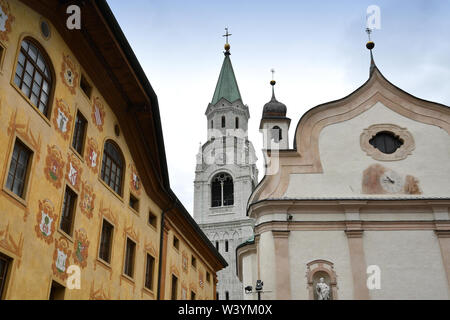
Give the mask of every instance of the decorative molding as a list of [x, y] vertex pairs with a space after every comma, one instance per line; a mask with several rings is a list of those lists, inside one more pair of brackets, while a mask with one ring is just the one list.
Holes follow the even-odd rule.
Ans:
[[7, 131], [9, 135], [13, 134], [15, 132], [27, 142], [31, 145], [34, 150], [36, 155], [37, 160], [38, 162], [40, 158], [41, 142], [41, 135], [39, 134], [37, 139], [31, 130], [30, 125], [30, 120], [29, 118], [26, 124], [21, 124], [17, 123], [17, 110], [12, 113]]
[[90, 290], [90, 294], [89, 299], [92, 300], [111, 300], [111, 295], [110, 290], [109, 288], [107, 292], [103, 287], [103, 281], [101, 284], [100, 288], [96, 290], [93, 288], [95, 288], [95, 284], [93, 279]]
[[[360, 136], [360, 145], [362, 150], [369, 156], [376, 160], [383, 161], [391, 161], [402, 160], [412, 153], [415, 148], [415, 144], [414, 139], [412, 135], [406, 128], [402, 128], [396, 125], [392, 124], [374, 124], [363, 130]], [[391, 132], [403, 142], [403, 143], [394, 153], [388, 154], [382, 152], [370, 144], [370, 140], [378, 133], [384, 131]]]
[[1, 230], [0, 231], [0, 247], [12, 253], [17, 257], [19, 258], [18, 261], [18, 267], [21, 267], [20, 266], [22, 255], [23, 248], [24, 238], [22, 233], [19, 234], [18, 239], [15, 240], [12, 235], [11, 235], [9, 230], [10, 224], [8, 223], [5, 229]]

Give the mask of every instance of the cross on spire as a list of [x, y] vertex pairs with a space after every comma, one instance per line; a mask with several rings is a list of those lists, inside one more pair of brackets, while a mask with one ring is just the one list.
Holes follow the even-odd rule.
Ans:
[[368, 27], [366, 28], [366, 32], [368, 35], [368, 40], [371, 41], [370, 35], [372, 32], [372, 30]]
[[225, 30], [226, 30], [226, 34], [222, 36], [225, 37], [226, 37], [226, 44], [228, 44], [228, 37], [232, 35], [233, 34], [228, 33], [228, 27], [226, 27]]
[[270, 70], [272, 74], [272, 80], [274, 80], [274, 76], [275, 70], [273, 68]]

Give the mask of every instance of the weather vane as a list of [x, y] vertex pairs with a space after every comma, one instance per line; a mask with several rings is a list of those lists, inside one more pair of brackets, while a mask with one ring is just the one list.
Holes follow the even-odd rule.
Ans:
[[368, 26], [366, 29], [366, 34], [367, 32], [369, 41], [371, 41], [370, 35], [372, 32], [372, 31]]

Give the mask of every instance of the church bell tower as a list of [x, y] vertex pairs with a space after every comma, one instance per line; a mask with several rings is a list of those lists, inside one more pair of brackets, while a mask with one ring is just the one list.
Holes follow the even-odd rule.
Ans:
[[226, 27], [226, 40], [224, 58], [219, 76], [212, 100], [208, 105], [205, 113], [207, 120], [207, 140], [200, 147], [197, 157], [194, 186], [194, 218], [208, 237], [227, 261], [229, 266], [218, 273], [217, 296], [219, 300], [234, 299], [239, 300], [243, 299], [243, 290], [242, 285], [236, 275], [235, 248], [253, 235], [253, 220], [247, 217], [246, 212], [247, 201], [258, 182], [258, 171], [256, 165], [257, 158], [252, 144], [248, 139], [248, 121], [250, 117], [248, 106], [243, 103], [230, 58], [230, 46], [228, 42], [229, 33]]

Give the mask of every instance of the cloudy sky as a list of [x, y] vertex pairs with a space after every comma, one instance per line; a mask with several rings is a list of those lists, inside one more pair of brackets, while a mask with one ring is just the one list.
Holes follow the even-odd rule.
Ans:
[[450, 0], [336, 1], [231, 0], [225, 1], [205, 0], [201, 1], [187, 0], [107, 0], [158, 96], [171, 184], [173, 190], [192, 214], [195, 159], [199, 144], [206, 139], [206, 119], [204, 112], [211, 101], [223, 59], [224, 29], [228, 25], [230, 32], [231, 58], [243, 100], [250, 108], [249, 137], [258, 153], [261, 181], [262, 177], [261, 139], [258, 129], [263, 105], [270, 100], [271, 67], [275, 69], [277, 99], [288, 106], [287, 116], [291, 118], [290, 143], [291, 148], [293, 132], [302, 114], [314, 106], [346, 96], [367, 80], [369, 69], [369, 53], [365, 46], [368, 35], [364, 32], [368, 5], [376, 5], [380, 8], [381, 28], [371, 34], [376, 45], [374, 52], [375, 62], [385, 77], [400, 88], [420, 98], [450, 105]]

